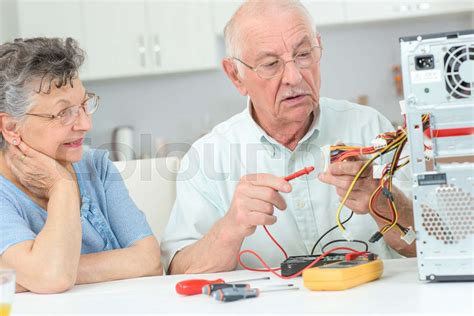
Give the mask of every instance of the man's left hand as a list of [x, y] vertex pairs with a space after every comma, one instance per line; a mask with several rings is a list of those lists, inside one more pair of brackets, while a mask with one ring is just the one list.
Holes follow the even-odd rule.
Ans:
[[[336, 192], [338, 195], [341, 202], [343, 199], [356, 175], [367, 161], [358, 159], [353, 161], [344, 161], [330, 164], [327, 171], [319, 175], [319, 180], [325, 183], [333, 185], [336, 187]], [[356, 213], [361, 214], [366, 214], [369, 210], [369, 201], [372, 194], [375, 191], [379, 184], [379, 180], [373, 178], [372, 166], [370, 165], [361, 175], [345, 203], [346, 206]]]

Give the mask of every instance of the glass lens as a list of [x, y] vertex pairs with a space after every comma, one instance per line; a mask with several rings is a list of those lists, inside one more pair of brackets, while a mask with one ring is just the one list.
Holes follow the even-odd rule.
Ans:
[[257, 66], [256, 70], [258, 74], [262, 77], [267, 78], [273, 77], [279, 74], [282, 69], [283, 69], [284, 63], [281, 59], [275, 59], [261, 64]]
[[65, 125], [68, 125], [74, 122], [74, 121], [77, 116], [78, 110], [78, 106], [72, 106], [74, 107], [70, 107], [60, 112], [58, 115], [60, 118], [61, 123]]
[[98, 97], [94, 95], [93, 95], [85, 102], [84, 107], [86, 114], [92, 114], [97, 110], [98, 104]]
[[308, 50], [303, 52], [298, 53], [295, 57], [295, 61], [296, 65], [300, 68], [306, 68], [313, 64], [314, 58], [314, 54], [313, 50]]

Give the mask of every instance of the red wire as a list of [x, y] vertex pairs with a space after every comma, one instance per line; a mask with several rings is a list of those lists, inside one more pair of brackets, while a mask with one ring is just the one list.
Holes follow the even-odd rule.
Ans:
[[[360, 252], [352, 248], [346, 247], [336, 247], [325, 252], [317, 258], [302, 270], [296, 273], [289, 276], [284, 276], [275, 272], [281, 270], [280, 268], [270, 268], [266, 262], [253, 250], [245, 250], [240, 252], [238, 259], [240, 265], [245, 269], [250, 271], [259, 272], [270, 272], [282, 279], [291, 279], [301, 275], [304, 271], [312, 267], [326, 256], [331, 253], [338, 250], [347, 250], [353, 253], [358, 253], [361, 255], [367, 254], [367, 252]], [[266, 269], [257, 269], [251, 268], [245, 265], [242, 261], [241, 256], [247, 253], [249, 253], [255, 256], [262, 264]]]
[[267, 234], [270, 238], [278, 247], [282, 252], [284, 255], [286, 260], [288, 257], [288, 256], [286, 252], [283, 248], [276, 240], [269, 231], [265, 225], [263, 225], [263, 227]]
[[[334, 251], [339, 250], [351, 250], [349, 251], [361, 253], [351, 248], [343, 247], [336, 247], [324, 253], [316, 259], [309, 265], [305, 268], [299, 272], [290, 276], [284, 276], [280, 275], [275, 271], [280, 271], [282, 268], [270, 268], [265, 262], [255, 251], [251, 250], [244, 250], [239, 253], [238, 260], [240, 265], [245, 269], [250, 271], [259, 272], [270, 272], [281, 278], [286, 279], [293, 278], [303, 273], [303, 271], [313, 266], [322, 259], [328, 254]], [[247, 266], [242, 262], [241, 258], [244, 253], [249, 253], [254, 255], [262, 264], [266, 269], [257, 269], [251, 268]], [[262, 226], [269, 237], [277, 246], [281, 250], [285, 257], [285, 259], [288, 259], [288, 256], [286, 252], [283, 248], [276, 240], [265, 225]], [[298, 174], [298, 176], [311, 172], [313, 170], [309, 170], [309, 168], [306, 168], [294, 174]], [[285, 178], [286, 179], [294, 175], [291, 175]], [[366, 254], [365, 253], [360, 254]]]

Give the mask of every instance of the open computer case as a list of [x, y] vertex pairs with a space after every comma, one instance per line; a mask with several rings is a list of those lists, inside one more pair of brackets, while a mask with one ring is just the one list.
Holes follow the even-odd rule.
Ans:
[[[466, 30], [453, 32], [405, 37], [400, 39], [405, 108], [408, 135], [410, 148], [414, 213], [417, 236], [416, 240], [419, 274], [421, 280], [446, 281], [474, 280], [474, 40], [474, 30]], [[421, 117], [426, 114], [430, 115], [429, 127], [424, 130]]]

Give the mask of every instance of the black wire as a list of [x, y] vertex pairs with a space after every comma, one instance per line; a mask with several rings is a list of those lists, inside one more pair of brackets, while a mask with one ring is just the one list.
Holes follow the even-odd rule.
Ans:
[[[332, 231], [337, 228], [338, 228], [338, 225], [335, 225], [327, 231], [322, 235], [320, 237], [315, 243], [311, 251], [311, 255], [313, 255], [315, 250], [317, 246], [325, 236], [329, 234]], [[341, 223], [342, 225], [348, 222], [352, 217], [354, 213], [353, 214], [352, 210], [348, 218]]]
[[336, 239], [338, 240], [334, 240], [327, 243], [322, 247], [321, 252], [324, 253], [325, 251], [324, 249], [329, 245], [334, 243], [343, 242], [351, 242], [363, 244], [365, 246], [365, 250], [367, 253], [369, 247], [367, 243], [363, 241], [359, 240], [354, 240], [348, 241], [344, 239]]
[[[338, 225], [335, 225], [327, 231], [322, 235], [320, 237], [315, 243], [312, 248], [311, 253], [311, 255], [313, 255], [316, 248], [323, 238], [335, 229], [338, 228]], [[380, 157], [393, 151], [399, 146], [402, 144], [405, 145], [404, 141], [401, 144], [386, 151], [381, 153]], [[342, 222], [341, 221], [341, 226], [342, 226], [349, 221], [352, 217], [354, 213], [353, 214], [352, 210], [348, 218]], [[404, 232], [408, 231], [406, 228], [397, 223], [396, 225], [400, 227]], [[358, 240], [354, 240], [354, 242], [358, 242], [363, 243], [366, 245], [366, 251], [368, 250], [368, 246], [365, 242]], [[331, 242], [325, 245], [324, 245], [322, 249], [331, 243]], [[396, 172], [396, 166], [395, 168], [394, 172], [395, 170]], [[393, 159], [392, 162], [393, 164]]]

